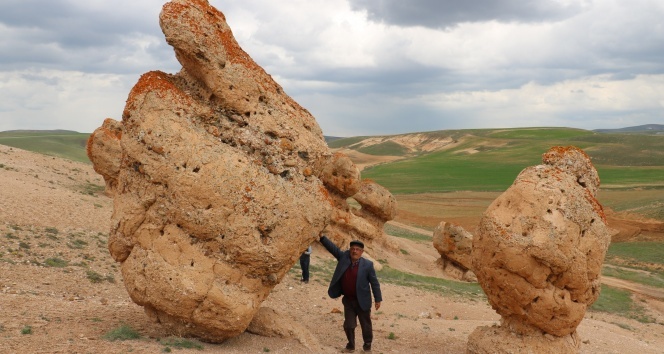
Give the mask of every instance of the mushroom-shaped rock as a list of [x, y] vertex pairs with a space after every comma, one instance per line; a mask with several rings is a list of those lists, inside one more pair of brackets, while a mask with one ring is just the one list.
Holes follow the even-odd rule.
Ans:
[[[524, 169], [518, 176], [512, 186], [496, 199], [484, 213], [473, 241], [473, 269], [492, 306], [502, 317], [502, 329], [495, 333], [515, 333], [520, 335], [505, 335], [517, 341], [532, 341], [547, 335], [559, 339], [550, 341], [552, 352], [573, 352], [579, 349], [576, 330], [587, 309], [598, 297], [600, 290], [600, 271], [610, 240], [610, 234], [602, 208], [594, 196], [600, 183], [597, 173], [587, 155], [575, 147], [554, 147], [544, 154], [543, 164]], [[476, 339], [496, 331], [482, 326], [469, 338], [469, 351], [478, 353]], [[519, 348], [513, 341], [502, 348]], [[513, 352], [505, 351], [493, 346], [493, 352]]]

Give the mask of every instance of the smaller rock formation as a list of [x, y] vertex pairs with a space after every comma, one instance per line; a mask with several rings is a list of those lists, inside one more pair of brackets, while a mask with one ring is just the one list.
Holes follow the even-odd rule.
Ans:
[[114, 196], [121, 163], [122, 150], [120, 142], [122, 135], [122, 127], [121, 123], [110, 118], [106, 118], [101, 126], [95, 130], [88, 140], [86, 148], [87, 154], [91, 161], [96, 172], [103, 176], [105, 183], [105, 193], [110, 196]]
[[602, 207], [595, 198], [600, 182], [598, 174], [587, 155], [580, 149], [573, 147], [553, 147], [542, 156], [543, 164], [524, 169], [518, 176], [512, 186], [496, 199], [484, 213], [473, 241], [472, 267], [491, 305], [502, 317], [500, 327], [479, 327], [470, 335], [467, 348], [469, 353], [576, 353], [579, 349], [579, 340], [576, 329], [583, 318], [586, 310], [599, 296], [601, 267], [610, 241], [610, 231], [607, 226]]
[[[388, 250], [394, 252], [398, 251], [398, 246], [387, 238], [383, 230], [386, 222], [395, 218], [397, 210], [397, 202], [393, 195], [386, 189], [373, 181], [366, 179], [360, 181], [357, 191], [351, 195], [331, 192], [331, 198], [335, 207], [330, 223], [325, 232], [331, 240], [339, 245], [347, 245], [353, 239], [362, 239], [365, 243], [365, 257], [370, 257], [375, 245], [379, 245]], [[360, 208], [352, 206], [348, 203], [349, 197], [359, 204]]]
[[446, 274], [456, 279], [471, 282], [477, 281], [477, 278], [471, 269], [472, 265], [472, 261], [471, 256], [473, 235], [458, 225], [442, 221], [438, 225], [434, 230], [433, 235], [433, 245], [442, 257], [438, 261]]

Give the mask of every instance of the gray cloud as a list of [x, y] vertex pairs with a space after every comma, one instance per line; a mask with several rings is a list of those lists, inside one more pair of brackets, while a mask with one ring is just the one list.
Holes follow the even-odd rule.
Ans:
[[[91, 72], [108, 72], [123, 73], [149, 69], [141, 66], [142, 62], [148, 65], [161, 64], [167, 69], [175, 68], [172, 49], [166, 44], [157, 22], [157, 17], [161, 7], [158, 1], [151, 1], [156, 6], [146, 7], [146, 2], [132, 2], [116, 1], [98, 4], [60, 0], [45, 1], [35, 0], [5, 0], [0, 3], [0, 69], [6, 70], [33, 67], [42, 67]], [[126, 60], [128, 58], [136, 57], [137, 53], [145, 60]], [[146, 15], [150, 17], [152, 21], [145, 21]]]
[[564, 5], [557, 1], [551, 0], [478, 0], [469, 1], [447, 0], [412, 0], [408, 1], [396, 0], [349, 0], [354, 10], [366, 10], [370, 19], [392, 25], [403, 26], [421, 26], [435, 28], [448, 28], [464, 22], [483, 22], [495, 20], [501, 22], [529, 22], [556, 21], [573, 15], [582, 9], [577, 5]]
[[[618, 1], [588, 0], [480, 0], [476, 1], [424, 0], [403, 1], [387, 0], [285, 0], [277, 2], [264, 0], [209, 0], [224, 13], [241, 47], [283, 86], [287, 93], [312, 112], [326, 134], [340, 136], [386, 134], [443, 129], [532, 126], [570, 126], [588, 129], [603, 127], [610, 128], [661, 122], [664, 112], [661, 100], [664, 84], [664, 31], [660, 31], [664, 8], [661, 2], [648, 0]], [[0, 2], [0, 107], [0, 129], [69, 129], [88, 132], [99, 126], [105, 117], [119, 118], [128, 92], [140, 74], [153, 69], [176, 73], [180, 68], [158, 25], [158, 14], [165, 0], [76, 1], [72, 0], [5, 0]]]

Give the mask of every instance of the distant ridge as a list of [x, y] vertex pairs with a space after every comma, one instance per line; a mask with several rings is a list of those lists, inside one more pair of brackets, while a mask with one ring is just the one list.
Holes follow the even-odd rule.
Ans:
[[324, 138], [327, 144], [328, 143], [336, 140], [343, 139], [345, 138], [343, 137], [327, 136], [324, 136]]
[[660, 124], [647, 124], [643, 125], [621, 128], [617, 129], [596, 129], [592, 131], [602, 133], [613, 133], [630, 132], [637, 133], [654, 132], [657, 134], [664, 134], [664, 125]]
[[41, 135], [46, 134], [80, 134], [80, 133], [76, 131], [57, 129], [53, 129], [55, 130], [9, 130], [0, 132], [0, 134], [4, 135], [27, 134], [33, 133], [37, 133]]

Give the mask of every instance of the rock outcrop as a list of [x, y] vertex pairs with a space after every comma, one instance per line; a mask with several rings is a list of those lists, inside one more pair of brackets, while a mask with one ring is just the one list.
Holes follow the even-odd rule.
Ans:
[[458, 225], [443, 221], [434, 229], [432, 241], [434, 247], [442, 257], [437, 261], [447, 275], [460, 280], [471, 282], [478, 281], [472, 270], [472, 261], [471, 257], [472, 249], [473, 235]]
[[[331, 199], [335, 207], [332, 219], [326, 231], [327, 236], [336, 243], [346, 245], [353, 239], [360, 239], [365, 240], [365, 251], [364, 256], [370, 258], [373, 253], [375, 246], [379, 245], [386, 249], [394, 252], [398, 252], [398, 245], [386, 238], [383, 229], [386, 222], [395, 218], [397, 210], [397, 201], [387, 189], [372, 181], [364, 179], [360, 182], [358, 190], [352, 196], [347, 196], [338, 192], [332, 191]], [[351, 206], [348, 202], [348, 197], [358, 203], [360, 207]]]
[[610, 234], [602, 208], [595, 197], [600, 183], [598, 175], [588, 156], [580, 149], [573, 147], [554, 147], [543, 155], [543, 164], [524, 169], [518, 176], [512, 186], [494, 201], [483, 215], [473, 242], [472, 258], [474, 271], [493, 308], [502, 316], [501, 327], [479, 327], [469, 337], [468, 351], [472, 353], [527, 353], [537, 343], [538, 352], [559, 353], [578, 353], [579, 341], [576, 329], [583, 318], [586, 310], [599, 296], [601, 267], [610, 241]]
[[[88, 142], [88, 153], [96, 171], [106, 179], [108, 193], [114, 196], [114, 209], [108, 247], [113, 258], [120, 263], [125, 286], [133, 301], [142, 306], [152, 318], [179, 335], [192, 335], [211, 342], [219, 342], [244, 332], [273, 287], [279, 282], [304, 250], [328, 224], [346, 222], [347, 209], [339, 213], [344, 201], [362, 189], [359, 171], [347, 156], [331, 153], [313, 116], [289, 97], [277, 83], [240, 48], [222, 14], [203, 0], [174, 0], [164, 5], [159, 23], [183, 68], [175, 75], [155, 71], [144, 74], [130, 92], [120, 123], [109, 118], [91, 136]], [[394, 206], [370, 203], [381, 217], [392, 215]], [[369, 242], [381, 236], [374, 231], [352, 236]], [[390, 200], [391, 195], [385, 190], [382, 197]]]

